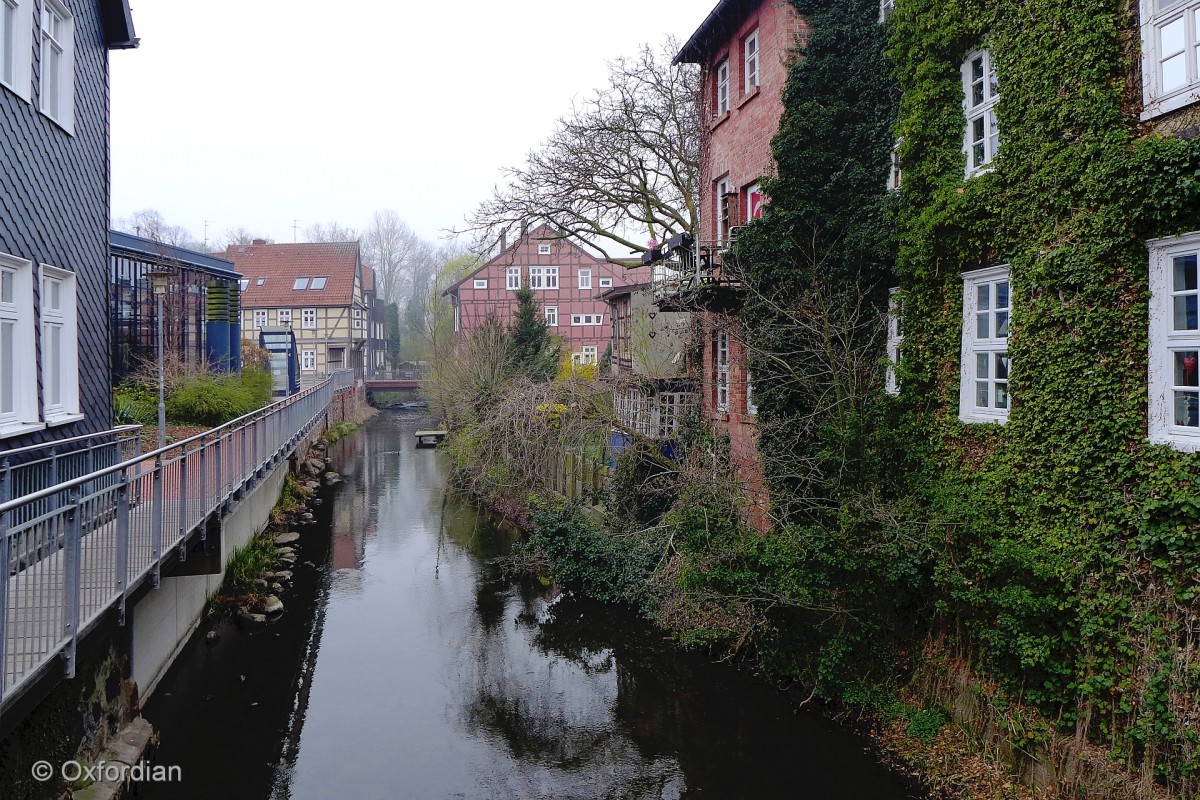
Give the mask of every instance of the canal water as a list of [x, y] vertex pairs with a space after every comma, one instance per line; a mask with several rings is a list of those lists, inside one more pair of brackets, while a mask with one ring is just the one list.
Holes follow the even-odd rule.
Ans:
[[205, 641], [208, 623], [186, 648], [144, 709], [161, 736], [156, 763], [181, 766], [183, 784], [140, 787], [139, 797], [166, 800], [327, 800], [591, 798], [852, 799], [888, 800], [919, 797], [866, 753], [863, 741], [814, 714], [794, 714], [785, 698], [751, 677], [701, 655], [680, 653], [651, 628], [619, 609], [559, 596], [545, 586], [502, 579], [487, 563], [510, 548], [513, 536], [446, 492], [441, 456], [412, 446], [418, 418], [385, 412], [339, 446], [343, 483], [325, 493], [316, 524], [302, 529], [295, 585], [283, 598], [288, 608], [279, 620], [263, 625], [218, 624], [216, 642]]

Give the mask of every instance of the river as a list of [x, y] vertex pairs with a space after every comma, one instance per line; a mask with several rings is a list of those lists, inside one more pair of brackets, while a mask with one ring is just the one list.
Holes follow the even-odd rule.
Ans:
[[[302, 800], [592, 798], [850, 799], [897, 800], [919, 797], [903, 781], [877, 764], [860, 739], [816, 714], [794, 713], [783, 695], [729, 666], [674, 649], [660, 634], [620, 609], [556, 595], [536, 582], [513, 582], [497, 576], [487, 561], [511, 547], [512, 535], [446, 492], [441, 455], [413, 447], [414, 417], [384, 412], [334, 449], [345, 482], [324, 493], [315, 524], [302, 529], [295, 585], [283, 598], [288, 608], [278, 620], [260, 626], [205, 622], [143, 710], [162, 736], [156, 763], [181, 767], [183, 784], [142, 786], [138, 797], [154, 800]], [[209, 643], [203, 634], [215, 626], [221, 638]]]

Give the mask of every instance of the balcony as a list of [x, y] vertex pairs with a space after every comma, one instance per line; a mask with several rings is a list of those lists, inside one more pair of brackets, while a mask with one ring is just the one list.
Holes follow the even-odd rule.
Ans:
[[659, 247], [644, 254], [641, 262], [652, 267], [651, 282], [656, 305], [663, 311], [731, 311], [739, 305], [743, 286], [728, 260], [730, 248], [741, 228], [731, 228], [728, 240], [719, 242], [696, 240], [688, 233], [673, 237]]
[[698, 405], [699, 396], [689, 380], [674, 380], [662, 383], [658, 388], [640, 386], [616, 389], [614, 399], [614, 409], [617, 422], [627, 432], [660, 441], [675, 439], [686, 416]]

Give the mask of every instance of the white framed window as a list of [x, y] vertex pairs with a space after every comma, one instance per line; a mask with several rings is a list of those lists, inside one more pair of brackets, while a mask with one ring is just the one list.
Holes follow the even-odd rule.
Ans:
[[887, 322], [887, 337], [886, 341], [887, 357], [887, 368], [885, 382], [885, 391], [891, 394], [898, 394], [899, 388], [896, 370], [900, 361], [903, 338], [901, 298], [898, 288], [891, 288], [889, 292]]
[[538, 246], [538, 255], [551, 255], [551, 245], [546, 243], [539, 243]]
[[592, 271], [589, 269], [580, 269], [578, 272], [578, 289], [592, 289]]
[[545, 323], [549, 327], [558, 327], [558, 308], [555, 306], [548, 306], [544, 308]]
[[473, 279], [473, 289], [487, 289], [488, 285], [487, 279]]
[[453, 308], [453, 327], [455, 332], [461, 332], [461, 307], [456, 303]]
[[253, 327], [257, 329], [265, 328], [268, 324], [268, 310], [253, 310]]
[[751, 370], [747, 369], [746, 374], [746, 414], [753, 416], [757, 415], [758, 409], [755, 399], [754, 392], [754, 387]]
[[729, 411], [730, 380], [729, 375], [730, 358], [729, 345], [729, 332], [724, 329], [719, 329], [714, 332], [713, 348], [714, 352], [716, 408], [719, 413], [724, 413]]
[[716, 214], [716, 235], [718, 244], [724, 244], [728, 239], [729, 231], [732, 225], [732, 203], [730, 198], [731, 184], [727, 177], [717, 181], [715, 192]]
[[1142, 46], [1143, 110], [1141, 117], [1145, 120], [1193, 103], [1200, 99], [1197, 95], [1200, 88], [1200, 0], [1140, 0], [1140, 11]]
[[595, 326], [603, 324], [603, 314], [574, 314], [571, 318], [571, 324], [574, 326]]
[[1148, 387], [1148, 438], [1152, 443], [1168, 444], [1182, 451], [1200, 451], [1200, 231], [1180, 236], [1149, 241], [1150, 277]]
[[558, 289], [559, 267], [530, 267], [530, 287], [536, 290]]
[[999, 147], [999, 136], [995, 108], [999, 93], [995, 68], [987, 49], [970, 52], [961, 68], [964, 92], [964, 110], [966, 118], [966, 127], [964, 137], [964, 151], [967, 157], [966, 177], [984, 172], [995, 157]]
[[311, 372], [316, 370], [316, 353], [315, 349], [301, 349], [301, 371]]
[[880, 5], [880, 14], [879, 19], [880, 23], [885, 22], [890, 15], [895, 11], [895, 0], [881, 0]]
[[744, 84], [744, 92], [748, 93], [758, 86], [759, 82], [759, 32], [756, 30], [744, 40], [743, 46], [744, 62], [743, 66]]
[[896, 191], [901, 188], [902, 178], [902, 168], [900, 158], [900, 148], [903, 140], [901, 138], [896, 140], [891, 151], [890, 160], [890, 165], [886, 188], [890, 191]]
[[73, 132], [74, 113], [74, 20], [68, 9], [57, 0], [42, 0], [41, 26], [40, 85], [40, 108], [43, 113], [69, 132]]
[[38, 415], [36, 361], [27, 355], [34, 352], [33, 262], [0, 253], [0, 438], [44, 428]]
[[239, 290], [244, 293], [247, 289], [249, 284], [249, 279], [240, 279], [239, 282]]
[[290, 326], [292, 322], [292, 309], [279, 309], [277, 312], [277, 318], [279, 326]]
[[41, 271], [40, 313], [42, 330], [41, 347], [42, 386], [45, 421], [49, 425], [76, 421], [83, 418], [79, 408], [79, 382], [76, 275], [70, 272], [43, 264]]
[[302, 310], [302, 329], [314, 329], [317, 327], [316, 322], [316, 308], [307, 308]]
[[33, 20], [33, 0], [0, 0], [0, 83], [28, 102], [31, 98], [32, 38]]
[[964, 422], [1004, 422], [1008, 416], [1011, 397], [1008, 386], [1010, 362], [1007, 351], [1011, 312], [1009, 270], [1006, 265], [964, 273], [962, 340], [960, 372], [960, 405], [959, 418]]
[[715, 80], [716, 104], [716, 115], [718, 116], [727, 112], [730, 110], [730, 69], [728, 59], [724, 59], [717, 67]]
[[293, 291], [299, 291], [306, 290], [308, 287], [309, 277], [299, 277], [294, 280], [293, 287]]
[[613, 288], [613, 278], [609, 277], [603, 277], [599, 278], [599, 288]]
[[511, 266], [506, 269], [506, 290], [519, 290], [521, 287], [521, 266]]
[[573, 353], [571, 360], [574, 365], [589, 365], [598, 363], [598, 346], [585, 346], [581, 346], [581, 351], [577, 353]]

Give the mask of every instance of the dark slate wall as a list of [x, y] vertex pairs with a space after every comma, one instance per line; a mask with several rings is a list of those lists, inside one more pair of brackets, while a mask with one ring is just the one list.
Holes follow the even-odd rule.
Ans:
[[4, 87], [0, 87], [0, 251], [29, 260], [75, 271], [78, 285], [80, 400], [85, 419], [25, 436], [0, 439], [0, 450], [104, 430], [111, 428], [111, 395], [107, 322], [109, 183], [109, 130], [108, 57], [97, 0], [65, 0], [75, 19], [75, 124], [73, 137], [39, 112], [40, 40], [35, 12], [33, 83], [32, 102], [28, 103]]

